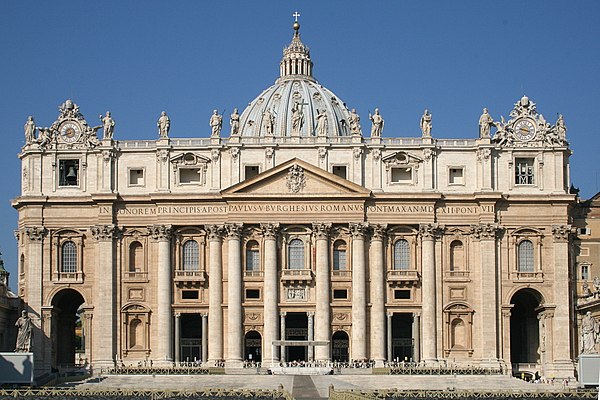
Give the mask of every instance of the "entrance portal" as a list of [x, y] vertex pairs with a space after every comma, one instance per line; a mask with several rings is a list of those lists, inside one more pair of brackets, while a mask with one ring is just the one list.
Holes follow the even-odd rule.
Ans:
[[338, 331], [333, 334], [332, 339], [332, 360], [339, 362], [349, 362], [349, 338], [347, 333], [343, 331]]
[[53, 298], [51, 303], [53, 307], [51, 335], [53, 344], [52, 351], [52, 361], [53, 367], [71, 365], [75, 365], [75, 352], [84, 352], [84, 334], [81, 328], [82, 322], [79, 317], [78, 312], [79, 308], [85, 301], [81, 294], [75, 290], [71, 289], [65, 289], [58, 292]]
[[180, 347], [180, 360], [185, 362], [200, 361], [206, 361], [201, 359], [201, 343], [202, 333], [201, 314], [181, 314], [180, 323], [181, 330]]
[[256, 331], [248, 331], [245, 336], [245, 342], [244, 359], [248, 361], [261, 362], [262, 360], [262, 354], [261, 343], [262, 339], [260, 333]]
[[514, 306], [511, 312], [510, 323], [510, 329], [511, 363], [537, 363], [540, 361], [539, 348], [539, 328], [536, 309], [541, 303], [541, 295], [532, 289], [524, 289], [519, 291], [512, 297], [511, 302]]
[[413, 328], [412, 330], [413, 317], [411, 313], [394, 313], [392, 317], [392, 360], [401, 361], [411, 361], [413, 358], [413, 340], [412, 336]]
[[[308, 318], [306, 313], [288, 312], [286, 316], [286, 321], [285, 340], [308, 340]], [[307, 347], [303, 346], [290, 346], [285, 348], [286, 350], [286, 361], [307, 361]]]

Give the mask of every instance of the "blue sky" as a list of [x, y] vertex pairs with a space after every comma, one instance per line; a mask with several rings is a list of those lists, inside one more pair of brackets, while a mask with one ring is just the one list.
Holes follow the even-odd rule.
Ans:
[[0, 246], [14, 288], [17, 255], [13, 231], [17, 225], [17, 213], [9, 204], [20, 192], [20, 163], [17, 156], [24, 142], [23, 127], [28, 115], [33, 115], [38, 126], [48, 126], [58, 117], [58, 106], [67, 98], [73, 98], [89, 122], [96, 124], [96, 116], [110, 109], [116, 122], [115, 139], [155, 139], [156, 121], [162, 109], [167, 111], [172, 121], [170, 137], [207, 137], [210, 133], [208, 122], [212, 109], [242, 108], [278, 77], [282, 48], [292, 39], [292, 12], [299, 10], [302, 40], [311, 48], [315, 77], [357, 111], [365, 122], [369, 111], [378, 106], [386, 122], [384, 137], [419, 136], [418, 122], [425, 107], [432, 112], [434, 138], [477, 137], [477, 119], [486, 106], [495, 119], [508, 115], [514, 104], [524, 93], [537, 103], [539, 111], [553, 124], [558, 112], [564, 115], [573, 154], [571, 161], [572, 182], [581, 188], [581, 196], [586, 199], [599, 191], [600, 168], [596, 162], [600, 141], [596, 118], [600, 109], [600, 1], [325, 1], [307, 0], [247, 1], [28, 1], [6, 0], [0, 17], [0, 113], [2, 122], [0, 219]]

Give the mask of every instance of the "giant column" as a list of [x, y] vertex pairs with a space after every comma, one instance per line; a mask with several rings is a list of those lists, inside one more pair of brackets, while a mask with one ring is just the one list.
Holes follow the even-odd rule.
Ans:
[[435, 363], [437, 360], [437, 338], [436, 315], [436, 290], [435, 261], [435, 237], [439, 232], [438, 226], [434, 224], [422, 224], [420, 227], [420, 233], [422, 240], [422, 334], [423, 360], [427, 363]]
[[209, 340], [208, 347], [208, 362], [214, 365], [223, 360], [223, 312], [222, 307], [223, 297], [222, 274], [222, 241], [223, 227], [218, 225], [210, 225], [206, 227], [208, 232], [209, 244], [209, 255], [210, 259], [209, 266], [209, 299], [208, 322], [208, 336]]
[[160, 363], [167, 364], [173, 362], [173, 353], [172, 349], [173, 345], [172, 300], [172, 281], [170, 243], [172, 229], [170, 225], [152, 225], [150, 229], [151, 236], [157, 241], [158, 247], [157, 280], [157, 323], [159, 332], [154, 360]]
[[278, 340], [278, 315], [279, 283], [277, 273], [277, 233], [279, 228], [278, 224], [266, 223], [268, 224], [260, 224], [264, 239], [264, 287], [263, 336], [263, 344], [262, 348], [263, 354], [263, 364], [271, 361], [279, 361], [279, 355], [277, 349], [272, 344], [273, 340]]
[[554, 376], [558, 378], [573, 378], [574, 374], [574, 370], [570, 355], [571, 346], [570, 339], [570, 314], [571, 300], [569, 294], [569, 240], [571, 232], [571, 225], [556, 225], [552, 227], [554, 255], [554, 301], [556, 306], [552, 320], [553, 335], [550, 341], [552, 348], [551, 353], [554, 359], [547, 362], [553, 362]]
[[[313, 223], [313, 230], [316, 240], [316, 274], [315, 315], [315, 330], [314, 339], [318, 341], [330, 341], [330, 336], [331, 319], [330, 310], [330, 270], [328, 252], [328, 235], [332, 224], [318, 223]], [[331, 346], [316, 346], [315, 350], [315, 359], [318, 361], [326, 361], [330, 360], [329, 350]]]
[[243, 358], [242, 301], [242, 277], [241, 250], [240, 239], [242, 231], [242, 224], [227, 224], [226, 227], [228, 238], [228, 344], [227, 365], [233, 367], [241, 367]]
[[386, 296], [384, 258], [384, 247], [383, 243], [386, 227], [383, 225], [375, 225], [373, 228], [373, 233], [371, 241], [371, 259], [370, 272], [371, 270], [370, 291], [371, 308], [370, 317], [370, 337], [371, 359], [375, 361], [376, 366], [383, 366], [383, 362], [386, 358], [385, 321], [386, 323], [385, 308], [385, 300]]
[[475, 238], [479, 239], [480, 251], [481, 285], [480, 314], [481, 330], [482, 362], [490, 367], [498, 367], [498, 311], [497, 306], [498, 302], [497, 283], [496, 248], [496, 236], [497, 232], [500, 228], [495, 224], [480, 224], [473, 227], [472, 232]]
[[351, 360], [367, 360], [367, 334], [366, 330], [367, 326], [366, 319], [366, 281], [365, 248], [364, 238], [368, 225], [366, 223], [350, 223], [350, 231], [352, 235], [352, 337], [351, 341], [352, 345]]
[[48, 339], [43, 339], [50, 337], [51, 332], [47, 331], [41, 332], [35, 332], [38, 329], [43, 330], [44, 328], [42, 318], [43, 258], [43, 240], [48, 231], [42, 226], [31, 226], [25, 228], [25, 233], [28, 238], [28, 258], [26, 276], [26, 296], [25, 300], [28, 307], [29, 316], [36, 328], [32, 335], [32, 348], [34, 352], [34, 358], [36, 370], [49, 371], [51, 362], [50, 357], [50, 352], [44, 352], [40, 349], [46, 349], [52, 347]]
[[115, 292], [116, 280], [116, 260], [114, 240], [118, 234], [117, 226], [110, 224], [106, 225], [96, 225], [91, 227], [91, 234], [97, 242], [97, 261], [95, 275], [100, 278], [95, 286], [94, 301], [93, 352], [95, 356], [94, 364], [101, 366], [112, 366], [114, 357], [116, 353], [116, 327], [117, 309]]

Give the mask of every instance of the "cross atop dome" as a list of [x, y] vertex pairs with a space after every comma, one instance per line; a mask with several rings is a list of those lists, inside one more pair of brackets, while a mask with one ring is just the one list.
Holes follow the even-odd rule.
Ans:
[[298, 17], [302, 15], [296, 11], [291, 15], [295, 18], [295, 22], [298, 22]]

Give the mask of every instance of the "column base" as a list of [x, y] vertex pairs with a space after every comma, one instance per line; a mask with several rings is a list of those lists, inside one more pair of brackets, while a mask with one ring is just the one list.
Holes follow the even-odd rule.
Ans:
[[543, 365], [544, 374], [546, 378], [564, 379], [573, 380], [575, 379], [575, 364], [567, 359], [562, 361], [556, 361], [552, 363], [547, 363]]
[[227, 360], [225, 363], [225, 368], [243, 368], [243, 362], [240, 358], [239, 360]]
[[493, 358], [489, 358], [491, 359], [481, 359], [479, 362], [479, 366], [483, 368], [499, 368], [503, 370], [504, 372], [505, 365], [504, 361], [499, 359]]

